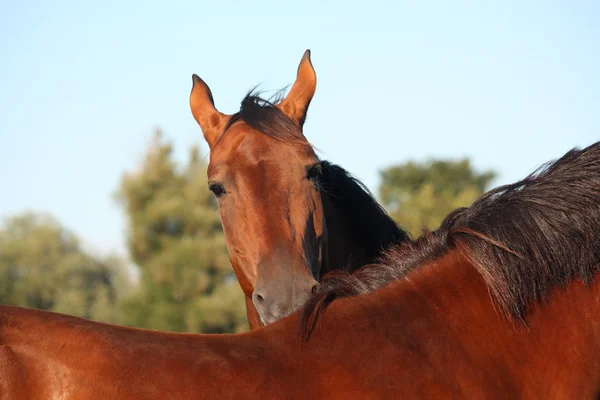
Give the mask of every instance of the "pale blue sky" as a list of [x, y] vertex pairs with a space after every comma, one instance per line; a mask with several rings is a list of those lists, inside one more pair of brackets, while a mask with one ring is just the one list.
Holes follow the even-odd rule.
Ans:
[[218, 107], [225, 112], [235, 112], [244, 93], [259, 83], [263, 89], [277, 89], [291, 84], [304, 49], [310, 48], [319, 83], [305, 127], [305, 135], [323, 151], [322, 156], [347, 168], [376, 191], [380, 168], [410, 159], [470, 156], [478, 168], [492, 168], [501, 173], [496, 185], [519, 179], [543, 162], [558, 157], [574, 146], [585, 146], [600, 138], [600, 1], [323, 1], [216, 1], [170, 2], [105, 0], [100, 2], [0, 0], [0, 216], [28, 210], [51, 212], [95, 249], [124, 251], [125, 222], [112, 197], [122, 173], [136, 165], [154, 128], [160, 126], [175, 143], [178, 156], [183, 160], [191, 143], [202, 142], [201, 132], [191, 116], [188, 103], [192, 72], [198, 74], [210, 84]]

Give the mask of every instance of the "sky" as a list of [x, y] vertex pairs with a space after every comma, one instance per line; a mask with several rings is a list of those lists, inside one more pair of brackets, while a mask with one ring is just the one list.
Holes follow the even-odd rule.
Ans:
[[178, 160], [185, 161], [190, 146], [197, 143], [207, 152], [200, 130], [191, 115], [188, 101], [194, 72], [210, 85], [218, 109], [227, 113], [236, 112], [245, 93], [257, 85], [263, 90], [276, 90], [292, 85], [303, 51], [310, 49], [319, 84], [303, 132], [320, 151], [320, 156], [345, 167], [376, 193], [381, 168], [410, 160], [469, 157], [478, 170], [492, 169], [500, 173], [494, 185], [518, 181], [541, 164], [557, 158], [573, 147], [587, 146], [600, 138], [600, 1], [338, 1], [307, 0], [300, 2], [268, 1], [105, 1], [100, 2], [0, 0], [0, 218], [27, 211], [50, 213], [79, 236], [92, 251], [126, 253], [126, 219], [114, 197], [122, 174], [137, 167], [154, 129], [159, 128], [174, 143]]

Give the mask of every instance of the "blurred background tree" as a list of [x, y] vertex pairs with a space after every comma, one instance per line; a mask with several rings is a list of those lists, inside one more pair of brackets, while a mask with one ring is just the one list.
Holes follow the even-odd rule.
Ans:
[[102, 259], [96, 258], [82, 250], [79, 239], [50, 216], [41, 214], [25, 213], [7, 219], [0, 230], [0, 303], [54, 311], [112, 323], [120, 323], [119, 314], [116, 306], [119, 298], [129, 289], [124, 267], [116, 257], [109, 257]]
[[128, 247], [131, 258], [139, 268], [140, 277], [136, 290], [122, 302], [121, 309], [126, 320], [130, 325], [153, 329], [171, 331], [217, 333], [241, 331], [247, 329], [243, 294], [230, 266], [221, 225], [214, 198], [208, 189], [206, 165], [201, 159], [197, 147], [191, 147], [188, 164], [180, 170], [173, 160], [173, 146], [156, 130], [139, 170], [124, 175], [117, 195], [126, 212], [128, 227]]
[[436, 229], [448, 213], [459, 207], [468, 206], [476, 199], [486, 191], [497, 174], [492, 171], [486, 171], [482, 173], [476, 172], [468, 159], [460, 160], [432, 160], [420, 163], [412, 161], [386, 168], [380, 172], [381, 182], [379, 192], [380, 202], [404, 230], [408, 231], [414, 238], [421, 234], [423, 228]]

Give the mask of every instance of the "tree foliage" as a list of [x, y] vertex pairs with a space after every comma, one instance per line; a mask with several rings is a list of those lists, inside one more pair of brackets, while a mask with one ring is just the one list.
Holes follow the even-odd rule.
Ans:
[[197, 147], [192, 147], [187, 165], [180, 169], [173, 159], [173, 146], [157, 131], [138, 170], [124, 175], [117, 196], [126, 211], [128, 222], [128, 247], [133, 260], [140, 269], [140, 279], [136, 292], [124, 300], [122, 308], [127, 321], [136, 326], [161, 330], [188, 332], [229, 332], [243, 330], [247, 324], [242, 292], [233, 275], [214, 198], [207, 188], [206, 165], [201, 159]]
[[61, 225], [52, 216], [30, 213], [9, 217], [0, 230], [0, 303], [65, 313], [106, 322], [120, 322], [116, 305], [119, 297], [127, 288], [127, 281], [123, 273], [124, 269], [119, 260], [113, 257], [101, 259], [92, 256], [84, 252], [77, 237]]
[[381, 182], [379, 196], [383, 205], [397, 222], [414, 237], [419, 235], [423, 228], [433, 229], [438, 226], [446, 215], [457, 207], [468, 206], [486, 190], [496, 175], [494, 171], [476, 172], [467, 158], [460, 160], [432, 160], [420, 163], [412, 161], [402, 164], [390, 167], [380, 172]]

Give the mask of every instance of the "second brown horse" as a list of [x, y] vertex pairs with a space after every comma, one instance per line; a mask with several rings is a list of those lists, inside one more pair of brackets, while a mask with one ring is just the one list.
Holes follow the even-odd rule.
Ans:
[[[198, 335], [165, 333], [108, 325], [48, 312], [0, 306], [0, 399], [20, 400], [75, 399], [147, 400], [152, 399], [379, 399], [384, 398], [597, 399], [600, 390], [600, 142], [585, 149], [572, 151], [544, 170], [514, 184], [491, 191], [468, 208], [458, 210], [447, 217], [439, 229], [391, 250], [380, 265], [364, 268], [352, 274], [338, 272], [328, 276], [305, 307], [302, 320], [296, 313], [264, 328], [237, 335]], [[298, 323], [308, 340], [297, 340]]]

